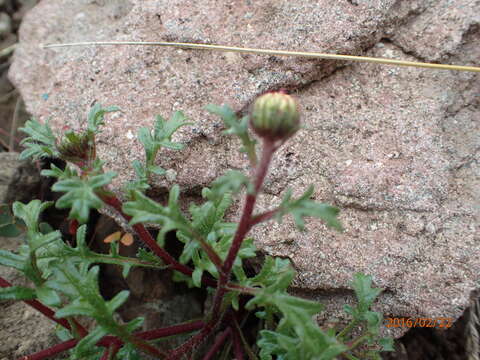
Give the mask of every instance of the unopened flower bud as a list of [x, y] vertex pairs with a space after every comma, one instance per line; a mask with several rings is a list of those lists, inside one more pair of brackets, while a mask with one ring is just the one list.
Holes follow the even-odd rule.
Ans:
[[65, 133], [64, 138], [61, 143], [56, 147], [63, 159], [74, 163], [86, 161], [93, 159], [95, 155], [95, 149], [94, 144], [93, 133], [87, 131], [83, 133], [79, 134], [73, 132], [69, 132]]
[[261, 96], [255, 101], [251, 118], [251, 125], [255, 133], [259, 136], [272, 141], [283, 140], [293, 135], [300, 128], [299, 113], [297, 103], [291, 96], [282, 92], [271, 92]]

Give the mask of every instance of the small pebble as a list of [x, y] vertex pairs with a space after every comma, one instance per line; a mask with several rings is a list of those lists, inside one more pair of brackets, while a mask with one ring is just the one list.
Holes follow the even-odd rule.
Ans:
[[166, 178], [169, 182], [171, 182], [175, 181], [177, 176], [177, 172], [176, 171], [172, 169], [168, 169], [165, 174]]

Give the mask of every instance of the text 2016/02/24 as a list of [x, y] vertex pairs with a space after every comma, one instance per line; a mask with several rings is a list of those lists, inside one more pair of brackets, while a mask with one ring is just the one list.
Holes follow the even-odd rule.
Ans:
[[387, 317], [386, 320], [387, 322], [386, 327], [389, 328], [406, 327], [410, 328], [423, 327], [427, 327], [434, 328], [432, 327], [446, 328], [450, 328], [453, 323], [453, 318], [440, 317], [436, 318], [415, 318], [393, 317]]

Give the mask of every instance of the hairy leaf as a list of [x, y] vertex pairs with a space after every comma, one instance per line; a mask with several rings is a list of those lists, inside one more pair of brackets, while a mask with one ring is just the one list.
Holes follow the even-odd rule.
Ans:
[[222, 119], [227, 129], [224, 133], [231, 135], [235, 135], [240, 138], [243, 145], [240, 151], [242, 152], [246, 152], [251, 160], [256, 158], [255, 151], [255, 147], [256, 141], [251, 138], [248, 132], [248, 124], [249, 120], [248, 115], [244, 117], [239, 121], [235, 113], [231, 108], [226, 105], [220, 106], [210, 104], [206, 106], [206, 110], [213, 114], [219, 115]]
[[20, 161], [31, 157], [34, 159], [49, 157], [58, 157], [59, 154], [56, 148], [56, 138], [53, 133], [53, 132], [48, 123], [48, 120], [43, 124], [34, 119], [32, 119], [27, 121], [23, 127], [18, 130], [30, 135], [20, 142], [26, 148], [20, 155]]
[[70, 178], [74, 177], [78, 177], [78, 175], [77, 171], [72, 168], [68, 166], [66, 166], [64, 170], [61, 169], [56, 166], [53, 163], [49, 166], [52, 168], [43, 170], [42, 169], [41, 174], [42, 176], [51, 177], [55, 177], [59, 180], [69, 179]]
[[230, 170], [222, 176], [216, 179], [212, 184], [211, 192], [206, 187], [202, 193], [203, 197], [209, 198], [222, 196], [227, 193], [235, 194], [239, 192], [243, 186], [246, 186], [249, 192], [253, 192], [253, 184], [250, 183], [249, 178], [239, 171], [235, 170]]
[[288, 213], [292, 214], [296, 225], [298, 229], [303, 231], [305, 227], [304, 219], [306, 216], [319, 218], [325, 221], [327, 225], [341, 231], [342, 227], [337, 218], [339, 210], [331, 205], [320, 203], [310, 200], [314, 190], [313, 186], [310, 186], [300, 198], [291, 200], [292, 190], [288, 189], [276, 214], [277, 221], [281, 222], [282, 217]]
[[100, 126], [104, 125], [104, 118], [105, 114], [111, 112], [120, 111], [120, 108], [113, 106], [103, 108], [98, 102], [90, 109], [87, 119], [88, 126], [87, 129], [94, 133], [98, 133]]
[[12, 287], [0, 288], [0, 300], [31, 300], [36, 298], [36, 294], [34, 289], [29, 288], [20, 286], [10, 286]]
[[97, 175], [86, 178], [71, 178], [59, 181], [53, 185], [52, 190], [59, 192], [65, 192], [65, 194], [57, 200], [56, 207], [60, 209], [71, 208], [69, 218], [78, 220], [81, 223], [85, 223], [88, 219], [90, 208], [99, 209], [103, 206], [102, 200], [97, 196], [96, 192], [102, 187], [110, 183], [112, 179], [117, 175], [113, 172], [108, 172], [106, 173]]
[[53, 204], [53, 202], [43, 202], [43, 203], [39, 200], [31, 200], [28, 204], [24, 204], [20, 202], [15, 202], [12, 207], [15, 216], [23, 220], [30, 232], [38, 232], [38, 222], [41, 212], [42, 212]]
[[157, 116], [154, 124], [153, 131], [147, 128], [140, 128], [138, 132], [138, 138], [144, 147], [146, 156], [147, 169], [151, 169], [154, 164], [154, 161], [158, 151], [161, 147], [168, 148], [175, 150], [179, 150], [183, 148], [183, 144], [172, 142], [171, 137], [178, 128], [190, 124], [185, 121], [187, 119], [182, 112], [178, 111], [172, 115], [171, 119], [167, 122], [162, 116]]

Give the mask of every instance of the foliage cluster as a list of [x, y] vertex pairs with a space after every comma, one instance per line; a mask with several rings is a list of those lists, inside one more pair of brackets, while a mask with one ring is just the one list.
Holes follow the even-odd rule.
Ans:
[[[70, 231], [75, 240], [73, 245], [64, 241], [60, 232], [41, 222], [42, 212], [54, 203], [33, 200], [27, 204], [17, 202], [12, 205], [13, 215], [4, 210], [0, 218], [0, 231], [3, 235], [18, 236], [20, 228], [24, 230], [23, 243], [16, 253], [0, 249], [0, 265], [15, 268], [30, 280], [30, 286], [15, 286], [0, 278], [0, 300], [24, 300], [58, 324], [59, 344], [24, 358], [41, 360], [68, 350], [70, 359], [142, 359], [142, 353], [163, 359], [202, 358], [271, 359], [380, 359], [379, 352], [391, 350], [391, 340], [379, 337], [382, 315], [369, 309], [381, 290], [372, 287], [371, 277], [361, 274], [355, 274], [352, 284], [358, 303], [355, 307], [344, 306], [352, 321], [344, 328], [320, 329], [314, 318], [324, 308], [319, 303], [290, 295], [287, 290], [296, 273], [288, 260], [266, 256], [260, 272], [248, 277], [243, 260], [257, 256], [253, 238], [247, 236], [252, 227], [264, 221], [281, 220], [287, 215], [292, 215], [298, 230], [305, 231], [305, 217], [321, 218], [331, 228], [341, 230], [337, 208], [311, 200], [313, 187], [308, 188], [302, 196], [293, 199], [291, 189], [286, 192], [279, 206], [264, 213], [254, 213], [255, 202], [258, 197], [272, 157], [282, 142], [263, 139], [262, 155], [257, 159], [257, 141], [250, 137], [247, 116], [241, 119], [227, 106], [208, 106], [208, 111], [223, 118], [227, 134], [238, 136], [254, 170], [252, 177], [235, 170], [226, 173], [201, 192], [204, 200], [201, 205], [192, 204], [186, 213], [182, 211], [179, 202], [181, 191], [177, 184], [171, 188], [165, 205], [146, 196], [151, 176], [164, 176], [166, 170], [156, 165], [155, 158], [162, 148], [181, 150], [184, 146], [171, 139], [177, 129], [188, 124], [182, 112], [175, 112], [168, 122], [158, 115], [152, 129], [142, 128], [137, 135], [145, 150], [145, 162], [134, 161], [133, 165], [137, 178], [125, 186], [127, 202], [122, 203], [107, 187], [116, 174], [105, 170], [95, 151], [95, 137], [103, 124], [106, 113], [119, 110], [114, 107], [104, 108], [97, 104], [90, 111], [85, 132], [68, 132], [60, 142], [47, 123], [42, 124], [34, 120], [28, 121], [22, 130], [30, 136], [23, 141], [25, 148], [20, 157], [35, 159], [57, 157], [68, 162], [64, 170], [53, 165], [41, 175], [57, 178], [52, 190], [63, 194], [54, 205], [60, 209], [69, 209]], [[119, 322], [114, 312], [128, 299], [129, 291], [122, 291], [108, 301], [101, 296], [99, 289], [99, 266], [102, 262], [123, 267], [123, 276], [127, 276], [132, 267], [146, 267], [160, 270], [169, 268], [175, 280], [185, 282], [192, 287], [206, 288], [211, 292], [213, 300], [203, 319], [145, 331], [140, 330], [144, 319], [138, 318], [126, 323]], [[86, 233], [90, 211], [110, 205], [133, 226], [137, 240], [144, 244], [135, 257], [119, 256], [118, 242], [111, 242], [109, 254], [96, 253], [87, 246]], [[225, 214], [232, 204], [232, 198], [246, 189], [245, 204], [238, 224], [226, 221]], [[176, 259], [164, 249], [165, 234], [173, 231], [184, 246], [180, 256]], [[175, 349], [163, 350], [157, 342], [166, 337], [187, 333], [193, 333], [187, 341]], [[254, 344], [247, 341], [245, 320], [254, 316], [260, 325]], [[160, 230], [155, 240], [144, 224], [155, 224]], [[84, 317], [94, 319], [95, 327], [88, 329], [80, 323]], [[207, 353], [193, 355], [199, 346], [208, 339]]]

